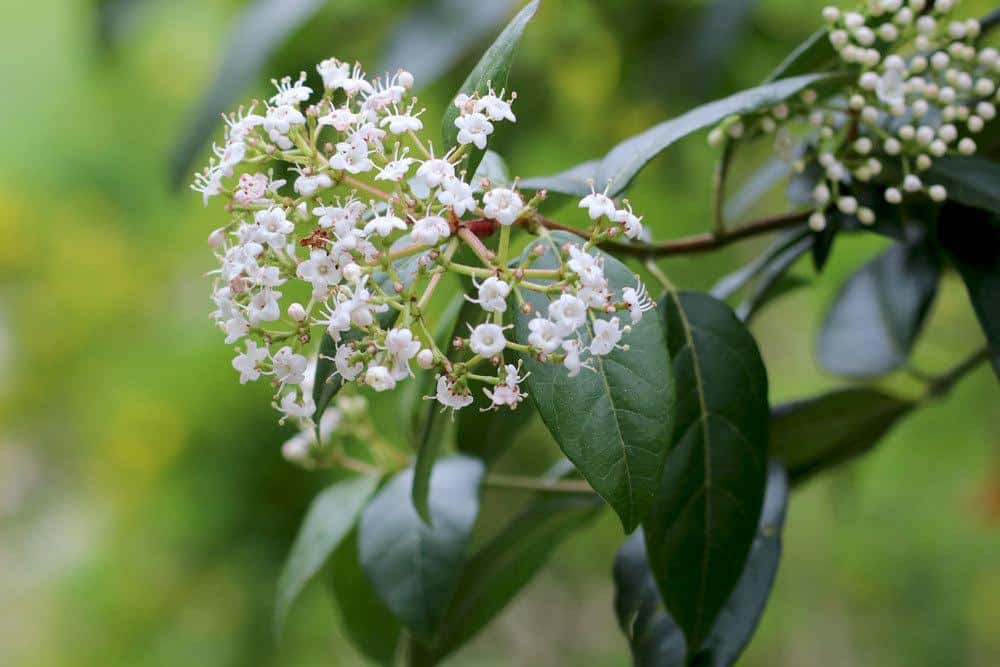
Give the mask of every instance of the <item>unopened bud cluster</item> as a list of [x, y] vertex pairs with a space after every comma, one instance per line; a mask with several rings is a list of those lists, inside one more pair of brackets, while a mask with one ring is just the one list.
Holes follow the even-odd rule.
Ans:
[[[237, 350], [232, 363], [243, 383], [268, 377], [275, 388], [274, 406], [286, 417], [309, 426], [315, 418], [308, 356], [324, 332], [335, 342], [334, 377], [385, 392], [414, 375], [413, 364], [437, 374], [434, 399], [455, 410], [473, 403], [473, 382], [478, 383], [493, 407], [516, 407], [525, 396], [519, 385], [525, 377], [509, 357], [513, 351], [564, 365], [572, 376], [587, 366], [587, 357], [609, 354], [651, 305], [641, 284], [616, 291], [609, 287], [600, 257], [586, 252], [599, 242], [619, 235], [637, 239], [643, 225], [626, 202], [621, 208], [605, 194], [594, 191], [580, 202], [594, 222], [588, 243], [557, 248], [543, 243], [513, 262], [509, 242], [514, 227], [538, 230], [536, 207], [544, 192], [526, 200], [514, 184], [501, 186], [468, 173], [468, 155], [485, 148], [496, 123], [516, 121], [510, 104], [517, 95], [494, 91], [455, 98], [457, 146], [439, 155], [423, 136], [422, 110], [410, 92], [414, 77], [405, 71], [368, 81], [359, 67], [330, 58], [316, 66], [323, 88], [316, 98], [305, 74], [275, 82], [277, 92], [268, 101], [227, 117], [226, 140], [192, 186], [207, 199], [218, 195], [226, 200], [231, 220], [208, 237], [220, 263], [213, 291], [214, 320]], [[447, 272], [473, 284], [467, 298], [485, 310], [482, 321], [452, 343], [447, 354], [434, 341], [427, 305]], [[529, 344], [511, 342], [503, 314], [511, 307], [527, 308], [523, 290], [545, 293], [551, 304], [532, 321]], [[474, 252], [478, 265], [460, 264], [454, 258], [462, 242]], [[551, 270], [531, 267], [545, 253], [558, 255]], [[500, 231], [498, 251], [488, 250], [480, 237]], [[593, 340], [583, 345], [584, 326], [593, 330]], [[495, 370], [487, 375], [473, 373], [485, 363]]]
[[813, 128], [817, 156], [824, 175], [811, 194], [816, 208], [808, 223], [817, 232], [825, 228], [827, 213], [831, 207], [868, 225], [875, 222], [875, 212], [852, 195], [852, 181], [884, 183], [884, 199], [891, 204], [900, 204], [908, 196], [925, 196], [938, 203], [947, 200], [947, 189], [927, 175], [936, 158], [951, 155], [973, 156], [977, 149], [976, 137], [996, 116], [1000, 54], [995, 48], [976, 48], [981, 25], [974, 19], [960, 20], [953, 17], [958, 0], [871, 0], [863, 10], [846, 12], [834, 7], [825, 8], [822, 15], [829, 27], [828, 38], [850, 73], [847, 84], [821, 82], [797, 97], [751, 117], [729, 119], [709, 134], [712, 145], [740, 138], [752, 129], [776, 134], [775, 151], [801, 169], [805, 163], [797, 156], [790, 124], [804, 121]]

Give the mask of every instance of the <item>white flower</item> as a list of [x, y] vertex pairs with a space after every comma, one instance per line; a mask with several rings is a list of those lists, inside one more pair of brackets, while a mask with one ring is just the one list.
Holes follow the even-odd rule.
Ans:
[[316, 193], [319, 189], [325, 189], [333, 186], [333, 182], [329, 175], [323, 173], [311, 175], [305, 175], [300, 172], [300, 176], [295, 181], [293, 187], [295, 191], [305, 197], [310, 197]]
[[322, 76], [325, 89], [334, 90], [341, 88], [344, 81], [350, 77], [350, 66], [334, 58], [329, 58], [318, 64], [316, 68], [318, 73]]
[[515, 122], [516, 118], [511, 109], [511, 104], [503, 99], [505, 91], [501, 91], [499, 97], [491, 87], [489, 93], [475, 102], [475, 110], [484, 113], [488, 119], [494, 121], [507, 120], [511, 122]]
[[268, 357], [268, 350], [265, 348], [258, 348], [256, 343], [250, 339], [246, 343], [246, 351], [236, 356], [232, 361], [232, 367], [240, 373], [240, 380], [241, 384], [245, 384], [249, 381], [255, 381], [259, 378], [261, 373], [258, 364]]
[[579, 207], [588, 209], [588, 214], [591, 219], [597, 220], [603, 217], [614, 219], [616, 209], [613, 200], [607, 196], [607, 190], [610, 186], [610, 182], [603, 193], [599, 193], [594, 190], [593, 184], [591, 184], [591, 193], [580, 200]]
[[608, 354], [616, 347], [622, 336], [619, 318], [615, 317], [610, 320], [597, 319], [594, 323], [594, 335], [590, 347], [591, 355], [600, 356]]
[[562, 343], [563, 339], [558, 326], [550, 320], [539, 315], [529, 322], [529, 327], [530, 333], [528, 339], [528, 344], [533, 348], [543, 353], [550, 354], [556, 351]]
[[280, 316], [280, 309], [278, 300], [283, 293], [270, 289], [263, 289], [252, 297], [247, 307], [249, 321], [252, 325], [256, 326], [263, 322], [279, 320]]
[[221, 181], [222, 175], [221, 171], [211, 162], [209, 166], [203, 173], [195, 174], [194, 181], [190, 186], [192, 190], [202, 193], [204, 205], [208, 205], [208, 199], [221, 193], [222, 185]]
[[448, 178], [452, 178], [455, 174], [454, 167], [451, 163], [444, 159], [438, 158], [432, 158], [423, 162], [417, 171], [417, 176], [423, 179], [429, 187], [433, 188], [438, 186]]
[[287, 281], [280, 276], [280, 270], [278, 266], [268, 265], [270, 266], [256, 266], [248, 267], [247, 274], [251, 282], [256, 286], [272, 288], [280, 286]]
[[386, 350], [390, 353], [398, 364], [405, 364], [417, 354], [420, 350], [420, 342], [414, 339], [412, 331], [407, 328], [393, 328], [386, 334], [385, 343]]
[[330, 168], [337, 170], [344, 170], [352, 174], [367, 172], [374, 167], [369, 157], [370, 148], [362, 139], [340, 142], [336, 143], [336, 152], [329, 160]]
[[654, 302], [649, 298], [645, 285], [637, 278], [637, 288], [626, 287], [622, 290], [622, 298], [627, 306], [630, 313], [632, 324], [638, 323], [641, 320], [643, 313], [655, 308]]
[[308, 100], [313, 93], [313, 89], [304, 84], [306, 76], [303, 71], [297, 80], [293, 83], [291, 77], [285, 77], [279, 81], [271, 80], [279, 92], [270, 99], [271, 105], [290, 105], [299, 104]]
[[217, 145], [213, 144], [213, 151], [219, 159], [217, 168], [224, 177], [232, 177], [234, 167], [240, 164], [244, 159], [246, 152], [246, 146], [241, 142], [230, 142], [221, 148]]
[[504, 225], [511, 225], [516, 220], [524, 205], [523, 199], [516, 191], [504, 188], [493, 188], [483, 195], [484, 212], [487, 217], [495, 220]]
[[406, 230], [406, 225], [404, 221], [390, 212], [385, 213], [387, 214], [377, 216], [371, 219], [365, 226], [363, 232], [365, 236], [369, 236], [374, 233], [383, 238], [390, 235], [395, 230]]
[[470, 405], [473, 401], [473, 397], [469, 394], [460, 394], [455, 391], [454, 383], [449, 380], [446, 376], [438, 376], [436, 383], [436, 395], [433, 397], [441, 404], [447, 408], [458, 410]]
[[257, 228], [254, 240], [268, 245], [276, 249], [282, 248], [287, 244], [286, 235], [294, 232], [294, 224], [287, 220], [285, 209], [278, 207], [273, 207], [268, 209], [255, 212], [255, 221]]
[[323, 317], [316, 319], [316, 324], [326, 327], [327, 333], [336, 341], [340, 341], [340, 334], [349, 330], [351, 326], [351, 301], [337, 302], [334, 306], [327, 306], [327, 310]]
[[297, 276], [310, 283], [313, 288], [313, 294], [320, 299], [324, 298], [329, 288], [339, 283], [341, 279], [341, 274], [334, 259], [324, 251], [319, 249], [312, 249], [310, 253], [309, 259], [300, 263], [296, 270]]
[[559, 298], [548, 305], [548, 311], [549, 319], [556, 324], [562, 337], [567, 336], [587, 321], [587, 307], [583, 301], [575, 296], [568, 294], [562, 294]]
[[234, 199], [238, 204], [247, 205], [263, 200], [267, 192], [267, 188], [269, 181], [267, 175], [260, 173], [253, 174], [243, 173], [239, 179], [234, 194]]
[[396, 381], [387, 367], [380, 365], [371, 365], [366, 371], [364, 380], [366, 384], [376, 391], [380, 392], [393, 389], [396, 385]]
[[333, 109], [327, 114], [318, 118], [317, 122], [320, 127], [325, 126], [331, 126], [340, 132], [347, 132], [358, 120], [358, 116], [347, 107], [339, 107]]
[[477, 204], [470, 186], [458, 178], [454, 177], [449, 177], [444, 180], [443, 187], [438, 193], [437, 198], [440, 203], [451, 208], [457, 216], [461, 217], [468, 210], [475, 208]]
[[232, 344], [249, 333], [249, 324], [245, 318], [238, 313], [234, 313], [232, 317], [225, 322], [225, 330], [227, 335], [224, 341], [227, 344]]
[[302, 113], [296, 107], [285, 104], [283, 105], [273, 106], [268, 108], [261, 124], [271, 137], [273, 141], [277, 135], [286, 135], [292, 127], [304, 125], [306, 121]]
[[291, 347], [287, 346], [283, 346], [272, 356], [272, 363], [273, 371], [277, 380], [282, 384], [299, 384], [303, 382], [304, 378], [304, 372], [308, 364], [308, 360], [302, 355], [294, 353]]
[[371, 302], [371, 293], [364, 285], [365, 279], [358, 286], [351, 297], [349, 303], [351, 322], [356, 326], [362, 328], [370, 326], [374, 323], [374, 313], [379, 313], [387, 311], [389, 306], [385, 304], [377, 305]]
[[469, 341], [471, 350], [477, 354], [488, 358], [500, 353], [506, 346], [507, 342], [503, 333], [503, 327], [493, 323], [483, 323], [472, 329]]
[[481, 150], [485, 149], [487, 142], [487, 138], [493, 131], [493, 125], [487, 117], [481, 113], [475, 112], [467, 115], [461, 115], [455, 119], [454, 124], [459, 130], [457, 137], [459, 144], [465, 145], [471, 143]]
[[513, 409], [528, 395], [525, 393], [521, 393], [518, 385], [516, 382], [517, 376], [515, 368], [514, 376], [508, 375], [508, 378], [512, 377], [516, 380], [513, 386], [506, 382], [496, 385], [491, 392], [487, 387], [483, 389], [484, 393], [491, 401], [493, 407], [508, 406]]
[[395, 182], [399, 182], [403, 180], [408, 172], [412, 164], [415, 160], [412, 158], [404, 157], [387, 163], [375, 176], [375, 180], [383, 180]]
[[296, 391], [292, 391], [283, 395], [278, 410], [283, 413], [284, 417], [279, 421], [283, 422], [287, 418], [294, 418], [304, 420], [310, 420], [317, 409], [311, 395], [305, 392], [300, 403], [298, 400], [298, 395]]
[[336, 372], [341, 376], [344, 381], [351, 381], [358, 377], [364, 368], [364, 364], [360, 361], [353, 363], [350, 362], [350, 357], [357, 352], [351, 345], [344, 344], [339, 346], [334, 357], [334, 363], [336, 368]]
[[581, 361], [582, 346], [579, 340], [569, 340], [562, 343], [562, 347], [566, 354], [563, 363], [564, 367], [568, 370], [568, 377], [576, 377], [584, 367], [590, 367]]
[[423, 127], [422, 121], [418, 117], [423, 111], [412, 114], [412, 108], [405, 113], [399, 113], [387, 115], [380, 121], [379, 126], [384, 127], [388, 125], [389, 131], [393, 134], [398, 135], [413, 131], [420, 131]]
[[324, 228], [334, 227], [335, 231], [342, 230], [338, 233], [346, 233], [352, 230], [361, 219], [366, 209], [365, 205], [359, 201], [350, 199], [342, 205], [334, 206], [320, 206], [313, 209], [312, 213], [319, 218], [318, 225]]
[[478, 299], [473, 299], [467, 295], [464, 296], [470, 302], [479, 304], [486, 312], [505, 312], [507, 307], [506, 301], [511, 289], [509, 284], [494, 276], [489, 276], [482, 282], [476, 286], [474, 277], [473, 282], [478, 290]]
[[428, 216], [416, 221], [410, 234], [415, 242], [430, 246], [436, 246], [441, 240], [450, 236], [451, 232], [450, 226], [447, 220], [439, 216], [433, 215]]
[[611, 219], [622, 224], [625, 235], [628, 239], [636, 239], [640, 237], [643, 231], [642, 221], [642, 217], [634, 215], [631, 205], [626, 203], [625, 208], [615, 211]]

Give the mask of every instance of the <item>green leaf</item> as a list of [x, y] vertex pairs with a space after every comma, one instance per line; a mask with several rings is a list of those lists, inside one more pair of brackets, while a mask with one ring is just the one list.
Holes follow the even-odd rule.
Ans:
[[414, 664], [423, 667], [435, 664], [472, 638], [506, 607], [510, 602], [538, 573], [558, 546], [572, 533], [596, 517], [604, 504], [595, 496], [582, 495], [539, 500], [533, 503], [511, 520], [500, 532], [473, 555], [463, 572], [458, 586], [433, 642]]
[[331, 586], [334, 599], [340, 611], [341, 624], [350, 642], [360, 651], [374, 662], [385, 667], [393, 667], [396, 663], [396, 658], [402, 627], [389, 610], [381, 601], [369, 582], [360, 564], [358, 553], [358, 530], [353, 530], [335, 552], [328, 567], [329, 575], [327, 579]]
[[942, 210], [938, 225], [939, 242], [944, 248], [950, 260], [958, 270], [966, 286], [970, 299], [991, 351], [994, 370], [1000, 378], [1000, 224], [996, 216], [991, 216], [980, 210], [948, 204]]
[[709, 296], [691, 292], [670, 292], [660, 301], [667, 320], [668, 342], [677, 388], [677, 413], [673, 447], [665, 465], [655, 502], [644, 524], [651, 566], [668, 610], [684, 631], [691, 649], [700, 647], [740, 577], [755, 534], [765, 488], [769, 412], [767, 375], [754, 339], [727, 305]]
[[98, 37], [103, 48], [112, 49], [116, 47], [127, 37], [133, 33], [140, 21], [140, 15], [148, 8], [149, 0], [96, 0], [96, 12]]
[[[482, 95], [487, 94], [490, 84], [498, 91], [507, 86], [509, 74], [515, 48], [522, 35], [525, 28], [537, 10], [540, 0], [534, 0], [519, 11], [484, 54], [478, 63], [452, 98], [462, 93], [470, 95], [477, 92]], [[453, 104], [449, 103], [442, 120], [442, 134], [446, 150], [458, 144], [457, 136], [458, 132], [455, 121], [459, 114], [457, 107]], [[469, 162], [470, 170], [474, 173], [482, 158], [483, 152], [470, 146], [471, 150]]]
[[324, 0], [256, 0], [243, 10], [228, 38], [228, 43], [217, 75], [193, 113], [190, 125], [173, 152], [170, 171], [173, 187], [178, 187], [188, 178], [192, 163], [219, 125], [219, 118], [259, 73], [264, 64], [285, 39], [303, 25], [325, 4]]
[[[386, 41], [387, 49], [376, 72], [393, 72], [402, 67], [411, 72], [420, 84], [429, 83], [447, 71], [473, 46], [480, 42], [487, 33], [507, 16], [513, 0], [478, 0], [472, 3], [465, 0], [433, 0], [415, 4], [403, 20], [396, 26], [391, 35]], [[442, 35], [447, 35], [448, 39], [442, 39]]]
[[485, 152], [482, 160], [478, 166], [471, 182], [477, 186], [484, 178], [490, 180], [493, 185], [500, 186], [507, 186], [511, 181], [508, 167], [503, 157], [494, 151], [487, 149]]
[[812, 233], [806, 225], [791, 229], [784, 233], [768, 248], [757, 258], [743, 267], [723, 277], [711, 288], [710, 293], [716, 299], [725, 300], [747, 285], [756, 278], [770, 265], [790, 249]]
[[935, 160], [927, 176], [928, 182], [941, 184], [947, 188], [948, 198], [970, 207], [979, 208], [994, 214], [1000, 214], [1000, 163], [977, 156], [946, 156]]
[[936, 293], [940, 275], [940, 266], [930, 247], [925, 243], [896, 244], [857, 271], [842, 288], [828, 311], [817, 342], [817, 356], [822, 366], [831, 372], [853, 377], [872, 377], [895, 370], [905, 363], [915, 342]]
[[747, 323], [762, 307], [776, 298], [808, 283], [802, 279], [796, 280], [793, 276], [789, 276], [788, 272], [799, 259], [813, 248], [815, 237], [810, 234], [802, 238], [779, 254], [763, 268], [751, 294], [736, 310], [737, 317]]
[[871, 450], [902, 416], [907, 414], [915, 405], [912, 401], [904, 400], [875, 389], [859, 387], [836, 390], [808, 399], [796, 401], [776, 406], [772, 412], [770, 446], [771, 456], [785, 465], [792, 482], [796, 484], [819, 472]]
[[360, 476], [335, 483], [317, 495], [311, 504], [286, 561], [278, 583], [275, 619], [275, 633], [279, 636], [292, 604], [308, 582], [323, 566], [333, 551], [353, 526], [364, 504], [375, 490], [378, 480], [376, 476]]
[[400, 472], [378, 493], [362, 514], [359, 529], [359, 554], [362, 566], [378, 595], [401, 623], [420, 638], [431, 639], [457, 584], [465, 560], [470, 534], [478, 512], [480, 485], [485, 468], [480, 461], [465, 456], [454, 456], [437, 462], [432, 475], [429, 502], [432, 526], [423, 522], [411, 503], [412, 469]]
[[[343, 379], [338, 375], [334, 375], [335, 367], [333, 360], [338, 344], [347, 344], [358, 341], [367, 336], [366, 332], [353, 327], [348, 331], [341, 334], [341, 343], [337, 343], [325, 332], [321, 341], [315, 372], [313, 386], [313, 399], [316, 406], [315, 418], [317, 439], [320, 439], [318, 427], [321, 417], [331, 401], [343, 386]], [[394, 263], [394, 268], [405, 288], [411, 285], [419, 270], [419, 261], [426, 253], [416, 255], [404, 258]], [[399, 314], [392, 308], [375, 316], [380, 327], [389, 327]], [[380, 272], [373, 276], [375, 282], [385, 290], [391, 293], [392, 278], [389, 274]], [[402, 247], [411, 243], [410, 237], [406, 235], [394, 242], [391, 249]]]
[[784, 78], [805, 74], [822, 70], [836, 61], [837, 54], [829, 40], [827, 28], [823, 28], [816, 31], [797, 47], [789, 55], [767, 78], [764, 82], [772, 82]]
[[[749, 641], [763, 612], [776, 575], [781, 553], [781, 535], [788, 499], [787, 477], [780, 465], [772, 464], [769, 471], [766, 494], [756, 535], [738, 584], [718, 617], [702, 649], [688, 663], [723, 667], [736, 661]], [[613, 573], [616, 593], [615, 608], [620, 627], [630, 642], [634, 663], [638, 667], [680, 667], [685, 664], [686, 645], [682, 631], [663, 607], [654, 576], [650, 569], [643, 532], [638, 530], [617, 552]]]
[[[674, 389], [662, 320], [653, 313], [643, 318], [622, 341], [631, 347], [628, 351], [615, 349], [610, 355], [592, 358], [594, 371], [584, 369], [578, 376], [570, 378], [561, 364], [541, 363], [532, 357], [524, 356], [527, 389], [544, 422], [564, 453], [577, 467], [588, 482], [617, 512], [627, 533], [631, 532], [644, 517], [653, 501], [664, 460], [669, 448], [674, 406]], [[636, 278], [626, 266], [612, 257], [592, 248], [591, 253], [603, 255], [605, 274], [615, 298], [620, 298], [622, 288], [636, 285]], [[560, 247], [567, 243], [582, 245], [580, 238], [559, 231], [548, 239], [548, 252], [532, 265], [543, 270], [558, 267]], [[515, 340], [527, 345], [531, 317], [518, 308], [515, 314]], [[524, 289], [525, 298], [536, 312], [547, 313], [548, 297]], [[589, 346], [593, 333], [589, 324], [580, 338], [584, 346]]]
[[676, 141], [694, 132], [714, 125], [734, 114], [746, 114], [777, 104], [828, 76], [824, 74], [814, 74], [785, 79], [753, 88], [696, 108], [680, 116], [657, 125], [620, 143], [602, 158], [585, 163], [558, 174], [524, 180], [521, 184], [524, 189], [545, 189], [576, 196], [584, 196], [590, 192], [590, 179], [601, 189], [610, 182], [609, 196], [616, 196], [626, 189], [636, 174], [652, 159]]

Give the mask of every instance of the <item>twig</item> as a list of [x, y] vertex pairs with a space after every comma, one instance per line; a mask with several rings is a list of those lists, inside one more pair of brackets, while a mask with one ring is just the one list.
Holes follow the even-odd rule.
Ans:
[[[605, 242], [600, 244], [601, 248], [618, 254], [642, 258], [671, 256], [713, 251], [738, 241], [805, 223], [811, 212], [805, 211], [780, 215], [750, 222], [721, 234], [716, 232], [708, 232], [654, 244], [629, 244], [617, 242]], [[548, 229], [568, 232], [585, 239], [591, 238], [589, 232], [544, 218], [538, 218], [534, 221]]]

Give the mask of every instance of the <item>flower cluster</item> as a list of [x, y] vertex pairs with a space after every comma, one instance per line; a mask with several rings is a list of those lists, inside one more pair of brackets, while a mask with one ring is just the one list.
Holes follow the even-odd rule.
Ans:
[[826, 226], [826, 213], [831, 207], [868, 225], [875, 222], [875, 212], [852, 195], [851, 183], [876, 181], [885, 186], [884, 197], [889, 204], [900, 204], [907, 195], [923, 194], [938, 203], [948, 198], [947, 189], [926, 176], [936, 158], [948, 155], [973, 155], [977, 149], [976, 136], [995, 118], [1000, 54], [996, 49], [975, 47], [981, 26], [975, 19], [957, 20], [952, 17], [958, 0], [871, 0], [863, 10], [844, 12], [835, 7], [824, 8], [823, 16], [829, 27], [828, 38], [851, 76], [848, 85], [827, 86], [823, 95], [813, 88], [750, 119], [729, 119], [710, 134], [710, 143], [717, 145], [727, 138], [738, 139], [751, 127], [766, 133], [776, 133], [776, 151], [793, 160], [789, 122], [805, 120], [816, 130], [815, 151], [824, 176], [811, 194], [816, 208], [808, 223], [817, 232]]
[[[331, 58], [316, 66], [323, 90], [316, 96], [305, 75], [275, 81], [275, 95], [227, 117], [225, 141], [192, 186], [206, 201], [218, 195], [226, 200], [231, 220], [208, 237], [219, 261], [212, 295], [216, 308], [211, 316], [237, 350], [232, 363], [242, 383], [268, 378], [275, 388], [274, 405], [284, 416], [307, 426], [328, 418], [315, 415], [309, 349], [323, 333], [333, 340], [332, 377], [386, 392], [414, 375], [414, 366], [436, 373], [435, 399], [447, 408], [460, 409], [473, 403], [472, 382], [480, 383], [491, 408], [515, 407], [526, 397], [520, 386], [526, 376], [510, 357], [514, 353], [563, 364], [573, 376], [586, 367], [588, 358], [626, 347], [621, 339], [652, 305], [641, 284], [616, 290], [609, 285], [601, 258], [590, 251], [596, 243], [621, 235], [637, 239], [643, 226], [626, 201], [620, 206], [604, 193], [594, 191], [580, 202], [593, 221], [587, 242], [559, 248], [541, 243], [515, 259], [510, 246], [513, 229], [548, 234], [536, 210], [544, 191], [526, 199], [515, 180], [507, 185], [469, 173], [472, 149], [484, 149], [497, 123], [516, 121], [511, 105], [517, 95], [493, 90], [455, 98], [457, 144], [440, 154], [422, 136], [424, 111], [410, 92], [414, 77], [404, 70], [370, 81], [360, 68]], [[444, 352], [435, 342], [428, 317], [431, 297], [450, 272], [472, 287], [466, 298], [480, 306], [483, 315]], [[552, 303], [532, 321], [530, 342], [510, 341], [509, 307], [531, 314], [525, 290], [544, 293]], [[463, 243], [478, 260], [478, 265], [459, 263], [455, 255]], [[286, 447], [303, 456], [313, 442], [305, 435]], [[482, 239], [499, 232], [498, 247], [491, 251]], [[532, 265], [548, 253], [546, 269]]]

